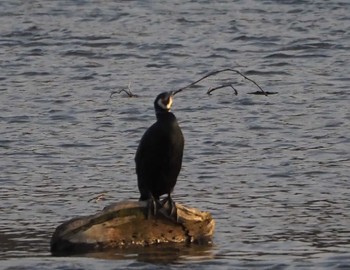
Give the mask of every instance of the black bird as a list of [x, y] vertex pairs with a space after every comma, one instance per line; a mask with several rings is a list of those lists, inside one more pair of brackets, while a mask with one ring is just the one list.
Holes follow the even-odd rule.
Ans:
[[140, 201], [149, 200], [149, 214], [153, 210], [150, 210], [153, 206], [154, 215], [157, 212], [158, 206], [162, 207], [164, 203], [160, 204], [159, 199], [162, 194], [167, 194], [167, 201], [169, 202], [171, 215], [175, 213], [175, 205], [170, 195], [176, 183], [181, 168], [184, 145], [184, 138], [175, 116], [170, 110], [173, 100], [173, 92], [165, 92], [158, 95], [154, 102], [154, 106], [157, 120], [145, 133], [142, 137], [135, 156], [137, 178], [138, 180], [138, 186], [141, 196]]

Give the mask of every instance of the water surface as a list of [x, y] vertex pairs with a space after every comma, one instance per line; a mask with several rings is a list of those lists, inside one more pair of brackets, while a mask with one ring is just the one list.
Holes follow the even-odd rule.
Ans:
[[[231, 1], [121, 1], [15, 1], [5, 0], [0, 2], [0, 170], [0, 213], [0, 269], [148, 269], [161, 268], [213, 269], [350, 269], [350, 183], [349, 93], [350, 39], [349, 35], [350, 5], [347, 1], [296, 0], [292, 1], [263, 0]], [[186, 142], [183, 167], [173, 196], [176, 201], [211, 212], [217, 223], [213, 246], [163, 249], [155, 248], [71, 257], [52, 257], [49, 252], [49, 240], [54, 229], [62, 222], [75, 216], [92, 214], [115, 201], [138, 198], [133, 158], [140, 138], [145, 130], [155, 119], [152, 103], [158, 92], [179, 89], [209, 72], [224, 68], [236, 68], [256, 81], [266, 90], [279, 93], [269, 97], [248, 95], [256, 86], [235, 75], [225, 74], [206, 80], [197, 88], [189, 89], [176, 96], [173, 109], [183, 130]], [[217, 90], [212, 96], [205, 95], [208, 88], [230, 80], [239, 91], [236, 97], [230, 89]], [[129, 85], [138, 98], [129, 98], [124, 95], [109, 95], [113, 91]], [[87, 201], [102, 192], [107, 192], [107, 200], [96, 203]]]

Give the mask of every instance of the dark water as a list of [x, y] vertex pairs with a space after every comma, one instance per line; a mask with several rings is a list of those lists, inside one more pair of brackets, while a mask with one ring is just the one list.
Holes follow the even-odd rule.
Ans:
[[[69, 1], [1, 0], [0, 5], [0, 170], [0, 269], [170, 269], [350, 269], [350, 123], [349, 97], [350, 35], [350, 4], [347, 0], [324, 1], [320, 0], [176, 1]], [[185, 135], [186, 145], [183, 169], [174, 193], [174, 200], [212, 213], [217, 224], [213, 247], [155, 248], [99, 254], [89, 254], [83, 257], [50, 257], [49, 240], [56, 226], [73, 216], [91, 214], [116, 201], [138, 198], [133, 158], [139, 140], [145, 130], [155, 119], [152, 106], [153, 99], [161, 91], [178, 89], [210, 71], [228, 67], [238, 69], [256, 81], [266, 90], [279, 93], [268, 97], [247, 95], [257, 88], [237, 75], [220, 75], [176, 96], [173, 107]], [[217, 90], [212, 96], [206, 96], [206, 90], [229, 79], [240, 92], [235, 97], [230, 89]], [[124, 95], [108, 96], [113, 91], [129, 85], [140, 98], [128, 98]], [[101, 192], [107, 192], [107, 200], [96, 203], [88, 201]]]

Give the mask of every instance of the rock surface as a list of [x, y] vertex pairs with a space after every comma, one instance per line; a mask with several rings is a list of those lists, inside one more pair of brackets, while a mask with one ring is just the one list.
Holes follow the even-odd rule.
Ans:
[[60, 254], [79, 253], [117, 248], [138, 247], [164, 243], [190, 243], [207, 244], [211, 243], [215, 227], [215, 223], [209, 212], [202, 212], [196, 209], [187, 207], [177, 203], [177, 221], [168, 216], [166, 207], [161, 209], [156, 217], [147, 218], [147, 202], [129, 201], [122, 201], [106, 207], [101, 211], [94, 215], [74, 218], [62, 224], [56, 228], [51, 240], [51, 250], [52, 254]]

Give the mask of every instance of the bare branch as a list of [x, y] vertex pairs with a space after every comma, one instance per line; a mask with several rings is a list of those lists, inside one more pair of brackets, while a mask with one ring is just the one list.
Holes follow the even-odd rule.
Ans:
[[[253, 80], [249, 78], [243, 74], [239, 71], [234, 69], [228, 68], [224, 69], [215, 71], [209, 73], [197, 80], [184, 87], [181, 88], [173, 92], [173, 96], [174, 95], [182, 91], [195, 85], [205, 79], [209, 77], [214, 76], [220, 73], [227, 72], [233, 72], [241, 76], [245, 79], [251, 82], [256, 85], [259, 89], [262, 95], [266, 95], [266, 92]], [[209, 94], [215, 90], [226, 87], [231, 87], [236, 91], [233, 87], [232, 84], [225, 84], [227, 85], [218, 86], [220, 87], [210, 89], [207, 93]]]
[[115, 91], [111, 92], [110, 97], [111, 99], [113, 95], [116, 94], [120, 94], [124, 92], [125, 93], [129, 96], [127, 97], [138, 97], [138, 95], [132, 93], [131, 90], [131, 84], [129, 81], [128, 88], [129, 89], [125, 89], [125, 88]]
[[[229, 68], [213, 71], [207, 74], [195, 81], [181, 88], [174, 91], [173, 90], [173, 95], [175, 95], [180, 92], [181, 92], [186, 89], [194, 86], [200, 82], [208, 78], [216, 75], [220, 73], [229, 72], [237, 74], [244, 78], [244, 79], [249, 81], [253, 83], [255, 86], [259, 88], [259, 91], [253, 92], [248, 93], [248, 94], [259, 95], [265, 95], [265, 96], [273, 94], [277, 94], [277, 92], [268, 92], [263, 90], [258, 83], [248, 77], [241, 72], [237, 70]], [[123, 88], [119, 90], [111, 92], [110, 97], [111, 99], [114, 94], [119, 94], [123, 93], [127, 94], [128, 97], [138, 97], [138, 95], [132, 93], [130, 83], [129, 84], [127, 88]], [[208, 89], [207, 94], [210, 95], [215, 91], [222, 88], [230, 87], [234, 90], [234, 94], [237, 95], [238, 93], [237, 89], [234, 87], [232, 82], [231, 82]]]
[[87, 201], [89, 202], [93, 202], [91, 201], [98, 202], [102, 200], [106, 200], [106, 193], [102, 193], [100, 194], [99, 194], [93, 198], [89, 200]]
[[223, 88], [230, 87], [234, 90], [234, 94], [237, 95], [238, 95], [238, 92], [236, 88], [234, 88], [232, 84], [223, 84], [225, 85], [221, 85], [213, 88], [209, 88], [207, 92], [208, 95], [212, 95], [211, 92], [215, 91], [215, 90]]

